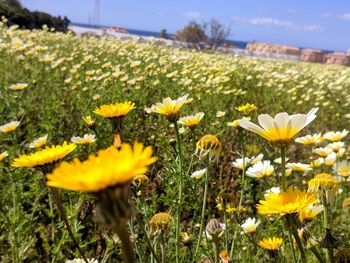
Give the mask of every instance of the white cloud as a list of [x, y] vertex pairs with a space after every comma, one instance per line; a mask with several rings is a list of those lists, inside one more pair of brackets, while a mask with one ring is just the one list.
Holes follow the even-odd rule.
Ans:
[[341, 19], [347, 20], [350, 20], [350, 13], [346, 13], [339, 16]]
[[192, 19], [197, 19], [201, 17], [201, 14], [197, 12], [193, 11], [190, 11], [186, 13], [185, 16]]
[[326, 30], [321, 26], [316, 24], [298, 24], [291, 21], [278, 19], [269, 17], [264, 18], [254, 18], [250, 19], [242, 17], [235, 17], [233, 18], [236, 22], [237, 21], [250, 24], [254, 26], [265, 26], [280, 27], [289, 30], [295, 31], [316, 32], [322, 32]]
[[296, 14], [297, 12], [297, 10], [293, 9], [289, 9], [285, 10], [286, 13], [291, 14]]
[[332, 17], [334, 15], [330, 13], [321, 13], [321, 17], [326, 18]]

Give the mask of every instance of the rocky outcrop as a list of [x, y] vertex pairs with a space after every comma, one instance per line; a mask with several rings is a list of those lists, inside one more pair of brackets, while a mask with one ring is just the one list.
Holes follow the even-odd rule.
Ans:
[[263, 43], [249, 43], [246, 48], [246, 49], [250, 51], [254, 51], [263, 52], [280, 54], [289, 55], [299, 55], [300, 53], [300, 48], [292, 46], [283, 45], [279, 45]]
[[326, 57], [324, 52], [320, 50], [316, 49], [303, 49], [301, 52], [300, 56], [300, 60], [306, 62], [310, 62], [323, 63], [326, 61]]
[[326, 59], [326, 63], [328, 64], [332, 64], [345, 65], [350, 66], [350, 56], [349, 49], [347, 53], [337, 52], [332, 53], [328, 54], [327, 53]]

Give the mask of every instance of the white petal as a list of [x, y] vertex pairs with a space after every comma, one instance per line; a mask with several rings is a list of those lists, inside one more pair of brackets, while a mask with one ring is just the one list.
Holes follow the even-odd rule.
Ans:
[[270, 115], [266, 114], [262, 114], [258, 116], [258, 119], [259, 123], [263, 129], [268, 130], [270, 130], [275, 129], [274, 122], [274, 120]]
[[276, 115], [274, 119], [275, 124], [276, 124], [279, 129], [283, 129], [287, 128], [288, 122], [290, 118], [289, 114], [285, 112], [283, 112], [276, 114]]

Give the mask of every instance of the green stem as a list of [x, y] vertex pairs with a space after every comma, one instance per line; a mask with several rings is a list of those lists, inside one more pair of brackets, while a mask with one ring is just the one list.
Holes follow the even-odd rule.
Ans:
[[316, 247], [312, 246], [314, 247], [311, 247], [310, 249], [312, 252], [316, 257], [320, 263], [325, 263], [325, 262], [322, 256], [319, 252]]
[[233, 258], [233, 254], [234, 250], [235, 242], [237, 235], [237, 230], [235, 229], [233, 237], [231, 244], [230, 252], [230, 256], [231, 260]]
[[151, 255], [153, 255], [153, 256], [157, 262], [157, 263], [161, 263], [160, 259], [159, 258], [156, 253], [152, 244], [144, 227], [144, 224], [141, 217], [140, 219], [140, 216], [136, 216], [136, 219], [145, 238], [146, 242], [148, 245], [151, 251]]
[[212, 241], [213, 246], [214, 258], [214, 263], [219, 263], [219, 250], [220, 246], [219, 242], [220, 244], [218, 237], [213, 237], [213, 243]]
[[296, 263], [297, 263], [296, 257], [294, 249], [293, 239], [292, 236], [292, 232], [291, 227], [293, 226], [289, 226], [290, 229], [289, 229], [288, 233], [290, 245], [293, 258], [293, 262]]
[[245, 187], [245, 173], [246, 169], [245, 156], [244, 145], [242, 148], [243, 167], [242, 172], [242, 188], [240, 192], [240, 198], [238, 208], [239, 214], [240, 212], [240, 208], [242, 204], [243, 200], [243, 198]]
[[164, 233], [162, 232], [161, 231], [159, 238], [160, 238], [159, 240], [161, 252], [161, 262], [163, 263], [167, 262], [165, 260], [165, 254], [166, 256], [165, 250], [165, 246], [164, 235], [163, 237]]
[[225, 199], [223, 200], [224, 206], [224, 223], [227, 228], [227, 230], [224, 231], [225, 245], [225, 249], [228, 250], [228, 230], [227, 217], [226, 205], [226, 201]]
[[[328, 220], [328, 205], [326, 197], [326, 193], [324, 192], [322, 197], [322, 201], [324, 208], [323, 212], [324, 216], [324, 226], [326, 232], [329, 227], [330, 230], [330, 226]], [[327, 256], [327, 261], [331, 262], [332, 263], [334, 262], [334, 259], [333, 248], [328, 248], [327, 251], [326, 258]]]
[[64, 208], [61, 201], [58, 189], [54, 187], [49, 187], [50, 190], [54, 201], [55, 202], [60, 213], [61, 217], [64, 222], [70, 237], [78, 250], [80, 254], [86, 263], [88, 263], [88, 261], [83, 251], [80, 247], [78, 242], [75, 237], [72, 231], [68, 220], [65, 213]]
[[299, 249], [301, 257], [303, 263], [307, 263], [307, 259], [306, 256], [301, 240], [299, 236], [296, 228], [294, 227], [292, 219], [290, 219], [290, 230], [291, 230], [294, 237], [294, 239], [295, 239]]
[[200, 244], [203, 230], [204, 228], [204, 224], [206, 208], [207, 199], [208, 191], [208, 184], [209, 172], [209, 168], [210, 158], [208, 153], [207, 160], [206, 170], [205, 177], [205, 186], [203, 199], [201, 216], [200, 227], [198, 239], [197, 241], [195, 254], [197, 254], [199, 249]]
[[117, 234], [121, 241], [123, 254], [124, 260], [125, 263], [135, 263], [135, 260], [133, 251], [133, 247], [130, 240], [129, 235], [127, 228], [127, 224], [123, 221], [115, 224], [114, 223], [113, 229]]
[[[135, 241], [135, 246], [136, 252], [141, 262], [143, 262], [143, 256], [142, 249], [141, 251], [138, 245], [138, 243], [139, 242]], [[130, 224], [131, 230], [134, 235], [135, 232], [135, 228], [134, 224], [133, 219], [130, 219]]]
[[176, 136], [177, 146], [179, 158], [179, 168], [178, 185], [179, 189], [177, 206], [176, 215], [176, 262], [178, 263], [179, 261], [179, 247], [180, 241], [181, 213], [181, 209], [183, 194], [183, 160], [181, 142], [177, 121], [174, 121], [174, 127]]
[[287, 187], [286, 186], [286, 174], [285, 170], [286, 158], [286, 147], [281, 147], [281, 169], [282, 181], [281, 186], [283, 191], [286, 191]]
[[324, 226], [325, 230], [329, 227], [328, 224], [328, 206], [326, 198], [325, 193], [323, 193], [322, 202], [324, 207], [323, 211], [324, 217]]

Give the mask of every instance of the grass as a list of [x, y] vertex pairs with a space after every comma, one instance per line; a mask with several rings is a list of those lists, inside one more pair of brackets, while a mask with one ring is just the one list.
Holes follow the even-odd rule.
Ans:
[[[17, 120], [22, 122], [14, 132], [0, 134], [0, 152], [7, 151], [9, 156], [0, 162], [1, 195], [0, 202], [0, 257], [2, 262], [59, 262], [80, 257], [62, 222], [45, 185], [44, 176], [36, 170], [11, 167], [12, 160], [21, 154], [37, 151], [27, 147], [35, 138], [48, 134], [48, 145], [61, 144], [72, 137], [96, 132], [97, 141], [90, 145], [80, 145], [66, 160], [76, 157], [84, 161], [88, 155], [112, 144], [110, 121], [92, 113], [97, 106], [116, 102], [131, 101], [138, 107], [124, 118], [123, 142], [139, 141], [152, 146], [158, 159], [147, 174], [149, 181], [145, 186], [131, 186], [130, 195], [139, 216], [130, 220], [128, 225], [138, 262], [155, 262], [145, 235], [148, 235], [158, 257], [168, 262], [175, 262], [176, 225], [175, 221], [161, 233], [151, 234], [149, 221], [157, 212], [167, 212], [175, 218], [178, 196], [178, 173], [182, 172], [184, 193], [181, 206], [180, 232], [186, 232], [190, 238], [181, 240], [178, 253], [178, 262], [196, 262], [205, 257], [215, 260], [213, 248], [226, 249], [234, 262], [269, 262], [275, 256], [256, 245], [262, 238], [276, 236], [285, 239], [278, 253], [280, 262], [293, 262], [287, 231], [284, 227], [283, 218], [258, 215], [255, 206], [263, 196], [265, 190], [277, 185], [279, 166], [273, 163], [276, 172], [270, 177], [259, 179], [243, 176], [244, 172], [231, 166], [231, 162], [240, 157], [264, 153], [264, 160], [273, 160], [280, 156], [280, 152], [258, 136], [242, 129], [229, 127], [226, 123], [244, 117], [235, 107], [252, 102], [258, 108], [248, 115], [255, 122], [259, 114], [266, 113], [273, 115], [279, 112], [306, 113], [313, 107], [319, 107], [316, 120], [302, 131], [301, 135], [346, 129], [350, 122], [349, 107], [350, 68], [340, 66], [247, 58], [216, 53], [210, 54], [155, 45], [151, 43], [139, 43], [135, 40], [121, 41], [104, 37], [81, 37], [44, 30], [30, 31], [2, 26], [0, 30], [0, 125]], [[94, 258], [101, 262], [122, 262], [121, 242], [116, 235], [96, 223], [95, 198], [89, 194], [61, 190], [61, 194], [66, 213], [75, 234], [88, 258]], [[195, 253], [201, 215], [204, 179], [196, 180], [190, 177], [193, 172], [206, 167], [206, 160], [195, 157], [196, 141], [206, 134], [216, 134], [223, 146], [218, 162], [210, 162], [208, 195], [205, 217], [205, 225], [212, 217], [227, 223], [225, 232], [214, 245], [204, 235], [199, 248], [199, 253]], [[179, 129], [183, 155], [180, 164], [175, 131], [166, 118], [157, 114], [148, 113], [145, 109], [167, 97], [175, 99], [186, 94], [194, 100], [181, 108], [181, 116], [204, 112], [204, 118], [195, 130]], [[336, 257], [349, 255], [349, 210], [341, 208], [350, 186], [342, 182], [338, 186], [344, 191], [337, 195], [336, 202], [328, 212], [333, 226], [332, 232], [342, 241], [335, 251]], [[331, 167], [323, 165], [307, 173], [294, 172], [287, 179], [290, 184], [306, 190], [309, 179], [321, 172], [335, 174]], [[286, 152], [290, 162], [310, 163], [310, 158], [316, 159], [310, 148], [293, 142]], [[244, 235], [240, 226], [248, 217], [260, 218], [261, 222], [254, 235]], [[322, 213], [307, 225], [317, 241], [324, 237]], [[97, 124], [92, 132], [82, 118], [90, 114]], [[29, 86], [19, 92], [8, 89], [9, 85], [26, 82]], [[318, 262], [311, 249], [306, 246], [307, 262]], [[326, 254], [317, 243], [317, 248], [324, 258]], [[348, 159], [348, 150], [338, 161]], [[222, 117], [217, 117], [217, 111], [225, 111]]]

